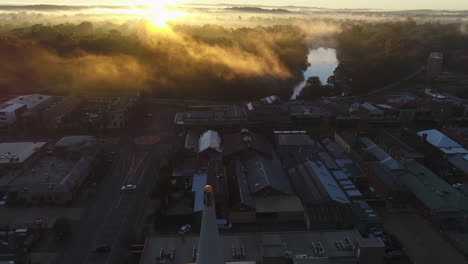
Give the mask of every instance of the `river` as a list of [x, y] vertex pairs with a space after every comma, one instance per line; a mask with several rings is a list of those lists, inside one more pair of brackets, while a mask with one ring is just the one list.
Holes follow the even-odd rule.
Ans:
[[311, 49], [308, 56], [308, 61], [310, 65], [304, 73], [304, 81], [295, 87], [292, 97], [293, 101], [298, 96], [304, 87], [308, 78], [314, 76], [318, 76], [323, 84], [326, 84], [329, 77], [331, 76], [338, 65], [335, 49], [321, 47], [317, 49]]

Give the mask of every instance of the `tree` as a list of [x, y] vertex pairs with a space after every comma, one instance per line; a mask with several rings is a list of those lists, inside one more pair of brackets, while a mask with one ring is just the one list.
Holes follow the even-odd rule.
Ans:
[[327, 87], [323, 86], [321, 81], [318, 76], [314, 76], [307, 79], [306, 84], [303, 89], [301, 93], [297, 98], [302, 100], [304, 99], [308, 100], [317, 99], [323, 96], [326, 96], [330, 94], [330, 91], [327, 91]]
[[58, 219], [57, 219], [53, 227], [54, 234], [57, 241], [62, 241], [66, 240], [70, 237], [71, 233], [71, 223], [70, 219], [66, 218], [67, 217], [63, 217]]

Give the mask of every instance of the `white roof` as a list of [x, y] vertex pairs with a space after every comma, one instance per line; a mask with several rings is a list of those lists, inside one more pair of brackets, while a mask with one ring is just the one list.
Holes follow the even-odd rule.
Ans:
[[30, 109], [44, 102], [50, 98], [50, 96], [41, 94], [29, 94], [31, 95], [27, 95], [19, 96], [10, 100], [5, 103], [14, 104], [21, 104], [26, 105], [27, 109]]
[[468, 150], [467, 150], [460, 144], [451, 139], [447, 136], [439, 131], [434, 129], [430, 129], [432, 130], [427, 130], [418, 132], [417, 134], [422, 137], [423, 135], [427, 135], [427, 141], [432, 145], [438, 148], [445, 153], [450, 154], [458, 154], [456, 153], [468, 154]]
[[199, 152], [202, 152], [210, 148], [218, 152], [222, 152], [221, 145], [221, 139], [217, 131], [208, 130], [200, 137], [199, 142]]
[[3, 109], [0, 110], [2, 112], [13, 112], [24, 106], [24, 104], [14, 103], [12, 104], [7, 102], [4, 106]]
[[18, 164], [23, 162], [26, 160], [32, 155], [46, 144], [46, 142], [6, 142], [4, 143], [0, 143], [0, 164], [7, 164], [16, 163]]

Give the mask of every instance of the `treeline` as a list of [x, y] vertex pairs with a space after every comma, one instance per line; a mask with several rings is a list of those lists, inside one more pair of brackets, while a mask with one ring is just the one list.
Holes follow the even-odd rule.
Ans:
[[294, 26], [279, 26], [231, 29], [213, 25], [197, 26], [178, 25], [173, 27], [173, 32], [161, 32], [151, 29], [144, 21], [112, 28], [108, 26], [104, 32], [103, 26], [96, 27], [93, 23], [85, 22], [78, 25], [66, 24], [52, 26], [36, 25], [11, 31], [7, 34], [0, 36], [0, 56], [9, 62], [0, 73], [0, 90], [4, 92], [53, 92], [58, 93], [108, 91], [142, 92], [152, 96], [180, 98], [229, 99], [240, 99], [255, 98], [271, 94], [289, 97], [293, 86], [307, 66], [307, 45], [304, 33]]
[[[322, 96], [338, 95], [343, 91], [356, 95], [360, 95], [398, 81], [421, 68], [425, 66], [428, 56], [431, 52], [442, 52], [447, 55], [455, 51], [468, 49], [468, 35], [463, 30], [463, 25], [459, 23], [446, 24], [436, 23], [429, 23], [419, 24], [411, 20], [406, 21], [382, 23], [350, 22], [342, 23], [342, 31], [336, 35], [336, 48], [339, 65], [326, 84], [318, 83], [316, 78], [309, 81], [305, 89], [302, 98], [315, 98]], [[456, 67], [450, 70], [459, 71], [467, 70], [460, 67]]]

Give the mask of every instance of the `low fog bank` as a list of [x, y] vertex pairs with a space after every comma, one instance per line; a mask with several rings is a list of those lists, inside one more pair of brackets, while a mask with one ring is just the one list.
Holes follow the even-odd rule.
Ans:
[[[168, 21], [170, 30], [156, 30], [150, 24], [151, 16], [138, 14], [141, 7], [132, 8], [117, 6], [0, 6], [0, 58], [10, 63], [2, 65], [0, 73], [0, 91], [7, 93], [40, 92], [50, 92], [61, 94], [84, 92], [119, 92], [130, 93], [143, 92], [153, 96], [178, 98], [231, 99], [251, 99], [273, 94], [286, 98], [290, 97], [293, 87], [303, 80], [302, 73], [308, 67], [307, 56], [310, 49], [323, 46], [336, 48], [340, 64], [325, 93], [342, 91], [342, 87], [333, 87], [338, 83], [344, 84], [356, 93], [364, 92], [377, 86], [382, 85], [417, 68], [424, 62], [428, 52], [435, 50], [446, 51], [464, 48], [468, 35], [468, 25], [465, 12], [417, 11], [398, 12], [361, 10], [336, 10], [296, 7], [182, 6], [177, 9], [188, 14], [175, 21]], [[424, 22], [430, 15], [436, 17], [429, 23]]]

